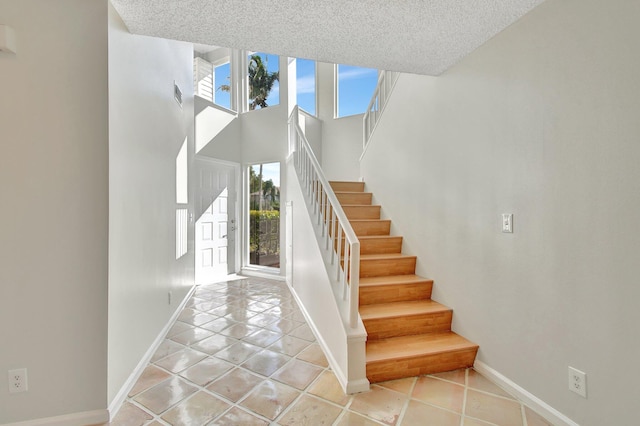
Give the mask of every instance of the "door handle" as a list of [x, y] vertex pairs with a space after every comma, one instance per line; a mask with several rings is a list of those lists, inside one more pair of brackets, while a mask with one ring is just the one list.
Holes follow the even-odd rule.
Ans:
[[220, 238], [227, 238], [227, 235], [225, 235]]

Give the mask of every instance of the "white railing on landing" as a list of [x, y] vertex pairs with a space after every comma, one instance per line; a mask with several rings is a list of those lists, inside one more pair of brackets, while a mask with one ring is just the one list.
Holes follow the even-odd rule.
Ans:
[[363, 151], [366, 150], [369, 140], [382, 114], [387, 103], [387, 101], [399, 76], [400, 72], [386, 71], [380, 71], [378, 82], [363, 118]]
[[324, 246], [323, 255], [325, 259], [325, 263], [335, 270], [329, 272], [335, 275], [331, 278], [341, 285], [343, 301], [347, 301], [348, 311], [348, 323], [351, 328], [357, 328], [359, 323], [358, 307], [359, 303], [359, 287], [360, 243], [335, 194], [324, 174], [320, 165], [299, 123], [299, 108], [295, 106], [289, 118], [290, 136], [290, 154], [293, 155], [294, 165], [300, 181], [301, 187], [307, 201], [312, 218], [320, 228], [320, 241]]

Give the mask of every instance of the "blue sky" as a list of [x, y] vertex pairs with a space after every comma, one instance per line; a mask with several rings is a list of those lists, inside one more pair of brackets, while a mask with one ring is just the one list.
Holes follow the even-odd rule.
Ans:
[[[342, 65], [338, 65], [338, 89], [339, 93], [338, 112], [337, 116], [340, 117], [363, 113], [367, 107], [377, 83], [378, 73], [376, 69], [363, 68], [354, 66]], [[297, 59], [297, 81], [298, 103], [301, 108], [313, 115], [316, 115], [315, 84], [315, 61], [309, 60]]]
[[[367, 106], [377, 82], [377, 70], [346, 65], [338, 65], [338, 88], [339, 92], [338, 115], [340, 117], [363, 113]], [[315, 61], [302, 59], [297, 60], [297, 77], [298, 103], [300, 107], [312, 115], [316, 115], [315, 70]], [[217, 104], [230, 109], [230, 94], [217, 89], [221, 86], [229, 83], [230, 68], [228, 63], [215, 68], [215, 99]], [[267, 64], [267, 68], [270, 72], [279, 71], [279, 63], [277, 55], [258, 53]], [[269, 105], [279, 105], [279, 82], [276, 82], [267, 100]]]
[[[276, 187], [280, 187], [280, 163], [267, 163], [263, 164], [263, 182], [267, 181], [271, 179]], [[256, 175], [259, 175], [259, 164], [251, 165]]]
[[230, 81], [230, 62], [215, 68], [215, 80], [214, 84], [215, 90], [215, 103], [226, 108], [230, 109], [230, 93], [219, 90], [220, 85], [228, 85]]
[[297, 101], [300, 108], [312, 115], [316, 115], [316, 108], [315, 65], [315, 61], [302, 59], [297, 59], [296, 67], [297, 77]]
[[356, 114], [364, 113], [371, 99], [372, 95], [377, 83], [378, 74], [376, 69], [364, 68], [346, 65], [338, 65], [338, 110], [336, 116], [343, 117]]

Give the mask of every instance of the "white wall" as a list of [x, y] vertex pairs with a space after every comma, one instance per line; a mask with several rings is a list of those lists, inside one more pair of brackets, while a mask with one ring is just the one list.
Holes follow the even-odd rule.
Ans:
[[[234, 121], [228, 113], [210, 106], [208, 102], [200, 98], [196, 98], [196, 136], [198, 144], [206, 145], [198, 154], [224, 160], [247, 164], [284, 161], [288, 154], [287, 108], [288, 90], [286, 86], [287, 78], [287, 57], [280, 57], [279, 63], [280, 81], [279, 97], [280, 103], [267, 108], [250, 111], [240, 114]], [[229, 55], [228, 49], [224, 49], [227, 55]]]
[[[110, 6], [109, 12], [109, 170], [110, 174], [109, 243], [109, 363], [108, 398], [112, 401], [194, 282], [193, 223], [188, 225], [188, 253], [179, 259], [175, 258], [176, 230], [176, 209], [188, 206], [176, 203], [176, 157], [186, 138], [189, 168], [193, 161], [194, 146], [193, 135], [194, 106], [193, 87], [193, 53], [191, 44], [129, 34], [116, 11]], [[174, 80], [182, 90], [184, 103], [182, 109], [173, 98]], [[168, 291], [173, 292], [173, 305], [168, 303]], [[194, 212], [190, 202], [189, 211]]]
[[300, 109], [299, 119], [299, 123], [316, 157], [319, 163], [322, 164], [322, 136], [323, 122], [315, 116], [311, 116]]
[[246, 112], [240, 116], [242, 123], [242, 160], [247, 164], [263, 162], [267, 162], [284, 161], [288, 154], [288, 139], [286, 105], [278, 105], [258, 110]]
[[279, 97], [280, 103], [266, 108], [247, 112], [241, 115], [242, 125], [242, 161], [248, 164], [263, 162], [284, 161], [288, 154], [288, 115], [287, 111], [288, 89], [286, 82], [288, 81], [288, 58], [279, 56]]
[[104, 1], [70, 0], [28, 0], [14, 1], [0, 0], [0, 22], [16, 29], [18, 55], [0, 53], [0, 187], [0, 334], [0, 377], [6, 380], [7, 370], [24, 367], [28, 369], [29, 389], [27, 393], [9, 394], [4, 380], [0, 394], [0, 423], [54, 416], [102, 409], [106, 407], [108, 176], [107, 7]]
[[196, 96], [194, 100], [195, 102], [195, 142], [196, 152], [200, 155], [241, 163], [241, 120], [234, 114], [219, 107], [206, 100]]
[[[637, 71], [640, 66], [640, 8], [637, 3], [618, 0], [607, 2], [592, 0], [549, 0], [438, 78], [402, 75], [362, 164], [362, 175], [398, 231], [405, 235], [405, 250], [419, 256], [418, 272], [435, 279], [434, 298], [454, 308], [454, 329], [480, 345], [479, 359], [583, 426], [638, 424], [633, 404], [640, 399], [640, 388], [630, 379], [640, 354], [637, 326], [640, 322], [638, 274], [640, 195], [640, 120], [640, 87]], [[587, 373], [588, 400], [568, 391], [567, 367], [571, 365]], [[500, 233], [500, 213], [514, 213], [514, 234]]]
[[218, 64], [219, 62], [226, 61], [228, 57], [230, 57], [231, 53], [231, 49], [222, 47], [218, 47], [212, 51], [202, 54], [196, 54], [199, 56], [214, 64]]
[[358, 161], [362, 152], [363, 114], [334, 119], [335, 94], [334, 83], [334, 64], [317, 62], [317, 74], [318, 118], [323, 121], [322, 132], [322, 159], [321, 164], [325, 174], [329, 180], [337, 180], [356, 181], [360, 178]]

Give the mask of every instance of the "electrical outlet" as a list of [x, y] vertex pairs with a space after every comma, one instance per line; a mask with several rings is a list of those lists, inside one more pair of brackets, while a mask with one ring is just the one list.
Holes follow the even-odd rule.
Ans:
[[27, 373], [27, 368], [8, 370], [8, 377], [9, 393], [16, 393], [25, 392], [28, 390]]
[[587, 399], [586, 376], [587, 374], [572, 367], [569, 367], [569, 389]]

